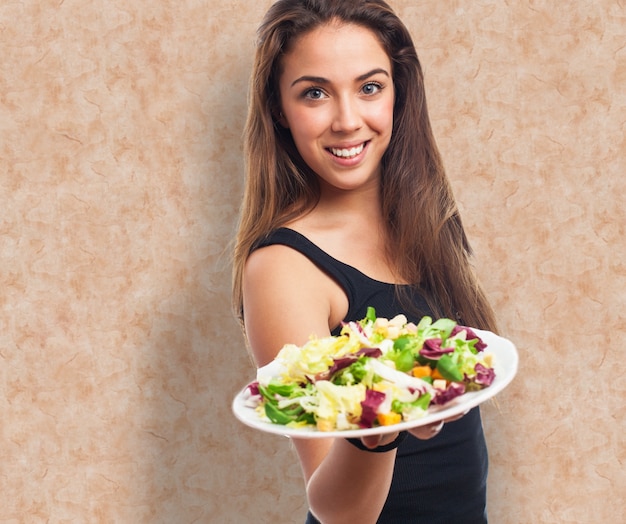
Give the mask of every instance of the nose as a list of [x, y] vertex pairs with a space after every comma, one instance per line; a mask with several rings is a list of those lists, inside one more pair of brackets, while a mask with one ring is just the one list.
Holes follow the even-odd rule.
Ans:
[[343, 133], [355, 131], [361, 127], [362, 123], [362, 119], [359, 107], [358, 102], [351, 97], [346, 96], [336, 101], [335, 111], [333, 121], [331, 128], [334, 132]]

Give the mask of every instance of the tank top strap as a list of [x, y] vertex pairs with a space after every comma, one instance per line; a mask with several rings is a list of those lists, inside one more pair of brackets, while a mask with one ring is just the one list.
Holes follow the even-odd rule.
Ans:
[[359, 288], [366, 284], [367, 277], [355, 268], [344, 263], [332, 257], [303, 235], [294, 230], [287, 228], [280, 228], [273, 231], [266, 237], [261, 240], [254, 248], [258, 248], [278, 244], [290, 247], [301, 253], [323, 271], [334, 279], [342, 288], [346, 294], [350, 303], [354, 303], [357, 298]]

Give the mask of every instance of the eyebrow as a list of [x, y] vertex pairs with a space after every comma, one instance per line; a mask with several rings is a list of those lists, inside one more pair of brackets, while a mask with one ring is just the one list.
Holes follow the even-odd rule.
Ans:
[[[296, 79], [292, 82], [291, 87], [301, 82], [309, 82], [321, 84], [327, 84], [331, 82], [324, 77], [310, 76], [305, 75]], [[377, 68], [368, 72], [357, 77], [356, 81], [363, 81], [377, 74], [383, 74], [388, 77], [390, 76], [386, 70], [382, 68]]]

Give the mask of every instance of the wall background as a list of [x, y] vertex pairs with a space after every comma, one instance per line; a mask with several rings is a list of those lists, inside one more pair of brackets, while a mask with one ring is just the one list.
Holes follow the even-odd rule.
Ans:
[[[141, 1], [5, 0], [0, 7], [0, 459], [0, 522], [238, 523], [296, 523], [304, 513], [302, 483], [287, 440], [260, 434], [241, 426], [230, 413], [230, 400], [254, 374], [229, 305], [228, 244], [234, 231], [242, 184], [241, 134], [255, 27], [271, 1], [225, 0]], [[626, 169], [626, 4], [620, 0], [431, 1], [394, 0], [393, 4], [413, 33], [425, 69], [432, 120], [476, 253], [476, 266], [499, 313], [503, 334], [515, 341], [522, 357], [519, 377], [484, 413], [491, 455], [490, 516], [495, 524], [626, 522], [625, 423], [626, 252], [623, 180]]]

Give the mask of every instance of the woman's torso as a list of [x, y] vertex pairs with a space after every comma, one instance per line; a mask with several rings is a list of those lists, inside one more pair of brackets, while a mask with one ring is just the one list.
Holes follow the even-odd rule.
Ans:
[[[378, 522], [382, 524], [426, 523], [482, 524], [486, 522], [485, 509], [488, 460], [479, 409], [476, 408], [457, 421], [447, 424], [437, 436], [429, 440], [422, 440], [409, 436], [398, 450], [393, 478], [388, 498]], [[348, 306], [344, 321], [359, 320], [365, 317], [368, 307], [374, 307], [378, 317], [391, 318], [400, 313], [405, 314], [410, 321], [418, 322], [422, 315], [433, 315], [423, 296], [408, 286], [401, 286], [413, 307], [405, 307], [405, 301], [399, 298], [396, 285], [373, 279], [353, 267], [333, 258], [302, 235], [291, 229], [281, 228], [271, 233], [268, 237], [257, 244], [256, 248], [277, 244], [288, 246], [303, 254], [322, 271], [336, 281], [347, 297]], [[307, 523], [316, 523], [310, 514]], [[332, 334], [338, 334], [339, 326]]]

